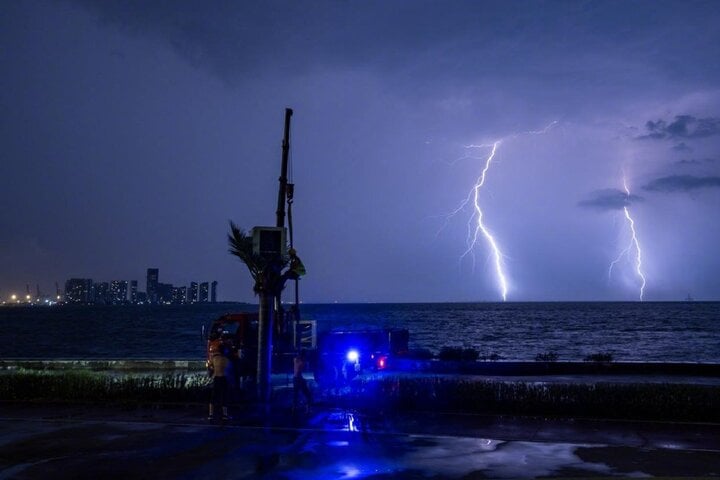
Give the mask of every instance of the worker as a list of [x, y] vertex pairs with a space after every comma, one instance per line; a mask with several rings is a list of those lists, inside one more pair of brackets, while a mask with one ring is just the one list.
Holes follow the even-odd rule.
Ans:
[[287, 271], [283, 274], [284, 280], [291, 279], [295, 280], [302, 276], [306, 274], [306, 269], [301, 259], [297, 255], [297, 251], [293, 248], [288, 249], [289, 262], [289, 266]]
[[293, 412], [299, 407], [299, 394], [302, 393], [306, 398], [306, 412], [308, 412], [309, 408], [312, 404], [312, 394], [303, 376], [303, 372], [305, 367], [305, 362], [306, 358], [304, 349], [301, 349], [297, 354], [294, 359], [293, 392]]
[[228, 385], [227, 374], [230, 363], [229, 356], [229, 347], [224, 343], [218, 343], [213, 351], [211, 351], [211, 357], [210, 368], [212, 372], [213, 383], [211, 399], [209, 405], [209, 409], [208, 420], [214, 420], [215, 407], [219, 405], [222, 410], [222, 420], [229, 420], [227, 404], [228, 390]]

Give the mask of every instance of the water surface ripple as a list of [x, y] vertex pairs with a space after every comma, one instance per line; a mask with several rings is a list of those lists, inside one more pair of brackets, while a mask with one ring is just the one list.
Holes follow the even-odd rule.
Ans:
[[[634, 303], [552, 302], [547, 303], [346, 304], [306, 305], [302, 307], [303, 317], [317, 320], [319, 330], [359, 328], [397, 327], [410, 329], [411, 348], [427, 348], [437, 353], [444, 346], [459, 346], [477, 349], [483, 355], [496, 354], [506, 360], [533, 360], [538, 353], [556, 351], [560, 360], [580, 360], [591, 353], [610, 352], [617, 361], [665, 361], [720, 362], [720, 302]], [[23, 307], [0, 308], [0, 358], [75, 359], [142, 358], [166, 358], [181, 359], [202, 358], [204, 347], [200, 337], [200, 328], [222, 313], [255, 310], [256, 306], [244, 304], [217, 304], [185, 306], [118, 306], [33, 308]]]

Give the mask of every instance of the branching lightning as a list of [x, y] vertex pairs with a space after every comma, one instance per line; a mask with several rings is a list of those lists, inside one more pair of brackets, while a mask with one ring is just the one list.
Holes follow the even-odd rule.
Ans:
[[[635, 227], [635, 223], [629, 212], [628, 205], [623, 206], [624, 215], [631, 231], [631, 238], [627, 247], [621, 251], [617, 258], [611, 262], [608, 272], [608, 278], [611, 278], [613, 268], [624, 256], [629, 255], [634, 249], [635, 255], [635, 272], [640, 280], [639, 300], [643, 302], [644, 296], [644, 289], [646, 285], [646, 279], [642, 271], [642, 252]], [[623, 175], [623, 186], [629, 201], [630, 195], [630, 191], [625, 177]]]
[[[503, 255], [495, 239], [483, 223], [483, 213], [479, 203], [479, 193], [485, 182], [487, 173], [494, 158], [501, 141], [497, 141], [492, 144], [490, 153], [486, 159], [484, 167], [480, 176], [472, 188], [470, 193], [459, 209], [462, 209], [472, 197], [473, 202], [474, 212], [468, 222], [468, 237], [466, 242], [467, 246], [466, 251], [462, 254], [461, 259], [473, 251], [478, 239], [480, 232], [484, 236], [491, 249], [500, 291], [503, 301], [507, 301], [507, 294], [508, 290], [507, 281], [502, 260]], [[472, 145], [467, 148], [477, 148], [490, 147], [490, 145]], [[477, 217], [476, 225], [473, 231], [472, 227], [472, 222]]]
[[554, 121], [540, 131], [528, 131], [511, 135], [487, 144], [476, 144], [466, 145], [465, 149], [472, 149], [489, 150], [489, 154], [485, 157], [479, 157], [467, 155], [463, 157], [484, 160], [484, 165], [480, 175], [466, 197], [455, 210], [446, 216], [446, 222], [460, 212], [472, 201], [473, 212], [467, 222], [468, 230], [466, 241], [466, 249], [460, 258], [461, 262], [469, 253], [472, 257], [474, 266], [474, 250], [481, 235], [485, 239], [490, 249], [498, 285], [498, 289], [503, 301], [507, 301], [508, 289], [508, 278], [505, 272], [503, 261], [504, 256], [495, 238], [485, 224], [483, 220], [483, 212], [480, 205], [480, 192], [485, 183], [491, 164], [501, 144], [506, 140], [514, 138], [524, 134], [533, 135], [544, 134], [558, 122]]

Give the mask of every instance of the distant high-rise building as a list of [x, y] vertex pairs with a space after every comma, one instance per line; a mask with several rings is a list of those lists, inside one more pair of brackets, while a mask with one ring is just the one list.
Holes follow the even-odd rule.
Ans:
[[193, 304], [193, 303], [197, 303], [199, 298], [198, 295], [198, 283], [196, 282], [191, 282], [190, 287], [188, 291], [188, 303]]
[[105, 305], [111, 303], [110, 287], [108, 282], [100, 282], [94, 284], [93, 289], [93, 293], [92, 297], [95, 304]]
[[208, 282], [204, 282], [200, 284], [199, 289], [199, 303], [204, 303], [208, 302], [208, 298], [209, 284]]
[[164, 283], [158, 283], [157, 288], [157, 293], [158, 303], [164, 304], [168, 304], [173, 302], [173, 285]]
[[110, 287], [110, 303], [115, 304], [124, 304], [127, 300], [127, 293], [128, 281], [120, 281], [116, 280], [111, 282]]
[[147, 271], [146, 290], [148, 303], [158, 303], [158, 289], [159, 269], [155, 268], [148, 268]]
[[184, 286], [180, 287], [172, 287], [172, 304], [182, 304], [186, 303], [187, 287]]
[[91, 303], [93, 300], [92, 294], [93, 290], [93, 283], [92, 279], [81, 279], [73, 278], [66, 281], [65, 286], [65, 301], [68, 303], [77, 303], [81, 304], [86, 303]]
[[142, 304], [146, 304], [147, 302], [147, 296], [146, 292], [137, 292], [137, 303]]
[[130, 283], [130, 301], [133, 305], [138, 303], [138, 289], [137, 291], [138, 284], [137, 280], [132, 280]]
[[211, 284], [210, 297], [212, 303], [217, 303], [217, 288], [218, 282], [214, 280]]

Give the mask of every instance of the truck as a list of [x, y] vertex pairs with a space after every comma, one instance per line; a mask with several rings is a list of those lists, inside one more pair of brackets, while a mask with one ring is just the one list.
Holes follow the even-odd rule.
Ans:
[[[387, 370], [392, 367], [392, 360], [406, 355], [408, 351], [409, 333], [407, 329], [389, 328], [317, 331], [317, 323], [313, 320], [295, 320], [289, 329], [275, 328], [272, 359], [273, 373], [292, 373], [294, 355], [304, 350], [308, 370], [312, 372], [315, 380], [322, 388], [342, 386], [363, 372]], [[234, 363], [236, 376], [244, 378], [254, 378], [257, 367], [258, 331], [259, 315], [253, 312], [225, 314], [215, 319], [204, 329], [207, 338], [206, 363], [209, 367], [212, 355], [222, 347], [227, 348]]]

